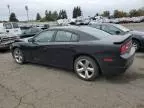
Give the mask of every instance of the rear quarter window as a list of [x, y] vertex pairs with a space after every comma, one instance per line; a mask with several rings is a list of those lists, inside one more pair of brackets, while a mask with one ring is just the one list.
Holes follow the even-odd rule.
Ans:
[[95, 28], [89, 27], [83, 27], [82, 26], [81, 31], [85, 32], [85, 33], [95, 37], [99, 39], [105, 38], [112, 35], [110, 35], [110, 34], [106, 32]]

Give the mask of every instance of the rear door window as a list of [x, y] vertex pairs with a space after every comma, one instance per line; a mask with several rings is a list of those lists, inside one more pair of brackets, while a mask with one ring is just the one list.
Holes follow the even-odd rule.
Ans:
[[56, 35], [55, 40], [57, 42], [69, 42], [71, 39], [72, 33], [64, 31], [58, 31]]
[[57, 42], [73, 42], [78, 41], [78, 35], [75, 34], [70, 32], [64, 31], [58, 31], [56, 35], [55, 40]]

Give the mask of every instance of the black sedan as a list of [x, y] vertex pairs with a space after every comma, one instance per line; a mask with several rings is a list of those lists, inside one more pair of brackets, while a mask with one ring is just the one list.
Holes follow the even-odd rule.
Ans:
[[123, 35], [128, 34], [128, 33], [132, 35], [133, 44], [136, 49], [138, 50], [144, 48], [144, 32], [137, 31], [131, 30], [123, 26], [118, 24], [104, 23], [99, 23], [95, 24], [89, 25], [90, 26], [104, 31], [111, 34], [112, 35]]
[[20, 64], [27, 62], [37, 63], [47, 65], [71, 69], [75, 69], [74, 70], [80, 78], [88, 81], [89, 80], [93, 80], [101, 74], [110, 75], [114, 74], [123, 73], [127, 70], [126, 69], [130, 67], [133, 62], [135, 53], [135, 49], [132, 45], [131, 38], [129, 35], [122, 36], [117, 38], [118, 37], [113, 37], [109, 34], [103, 31], [93, 28], [85, 26], [81, 27], [69, 26], [65, 27], [58, 27], [43, 31], [34, 37], [30, 39], [26, 39], [22, 42], [16, 42], [12, 44], [11, 49], [12, 54], [16, 62]]
[[29, 29], [24, 31], [20, 36], [21, 39], [24, 38], [32, 37], [41, 31], [42, 31], [42, 29], [34, 27], [30, 28]]

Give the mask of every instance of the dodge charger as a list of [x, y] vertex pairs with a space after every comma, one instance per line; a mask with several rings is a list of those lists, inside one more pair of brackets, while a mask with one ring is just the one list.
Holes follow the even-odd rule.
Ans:
[[103, 74], [104, 75], [113, 75], [123, 73], [130, 67], [133, 62], [135, 53], [135, 49], [132, 45], [132, 38], [129, 34], [121, 36], [112, 36], [109, 34], [101, 30], [85, 26], [67, 26], [65, 27], [56, 27], [45, 30], [36, 35], [32, 38], [25, 39], [22, 41], [13, 43], [10, 48], [11, 48], [12, 55], [17, 64], [22, 64], [28, 62], [41, 64], [51, 66], [72, 69], [78, 76], [78, 77], [84, 80], [88, 81], [96, 79], [99, 75]]

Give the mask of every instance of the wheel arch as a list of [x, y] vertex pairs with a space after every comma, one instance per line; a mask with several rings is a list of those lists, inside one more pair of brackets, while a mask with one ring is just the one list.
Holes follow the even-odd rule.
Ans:
[[16, 48], [20, 48], [20, 46], [13, 46], [11, 50], [13, 52]]
[[12, 55], [13, 57], [13, 53], [16, 48], [19, 48], [20, 50], [20, 46], [13, 46], [11, 50]]
[[74, 63], [77, 58], [81, 56], [85, 56], [89, 57], [94, 60], [97, 65], [98, 65], [99, 73], [102, 74], [102, 72], [100, 64], [99, 64], [97, 59], [90, 55], [90, 54], [81, 53], [76, 55], [75, 55], [73, 59], [73, 69], [74, 67]]

